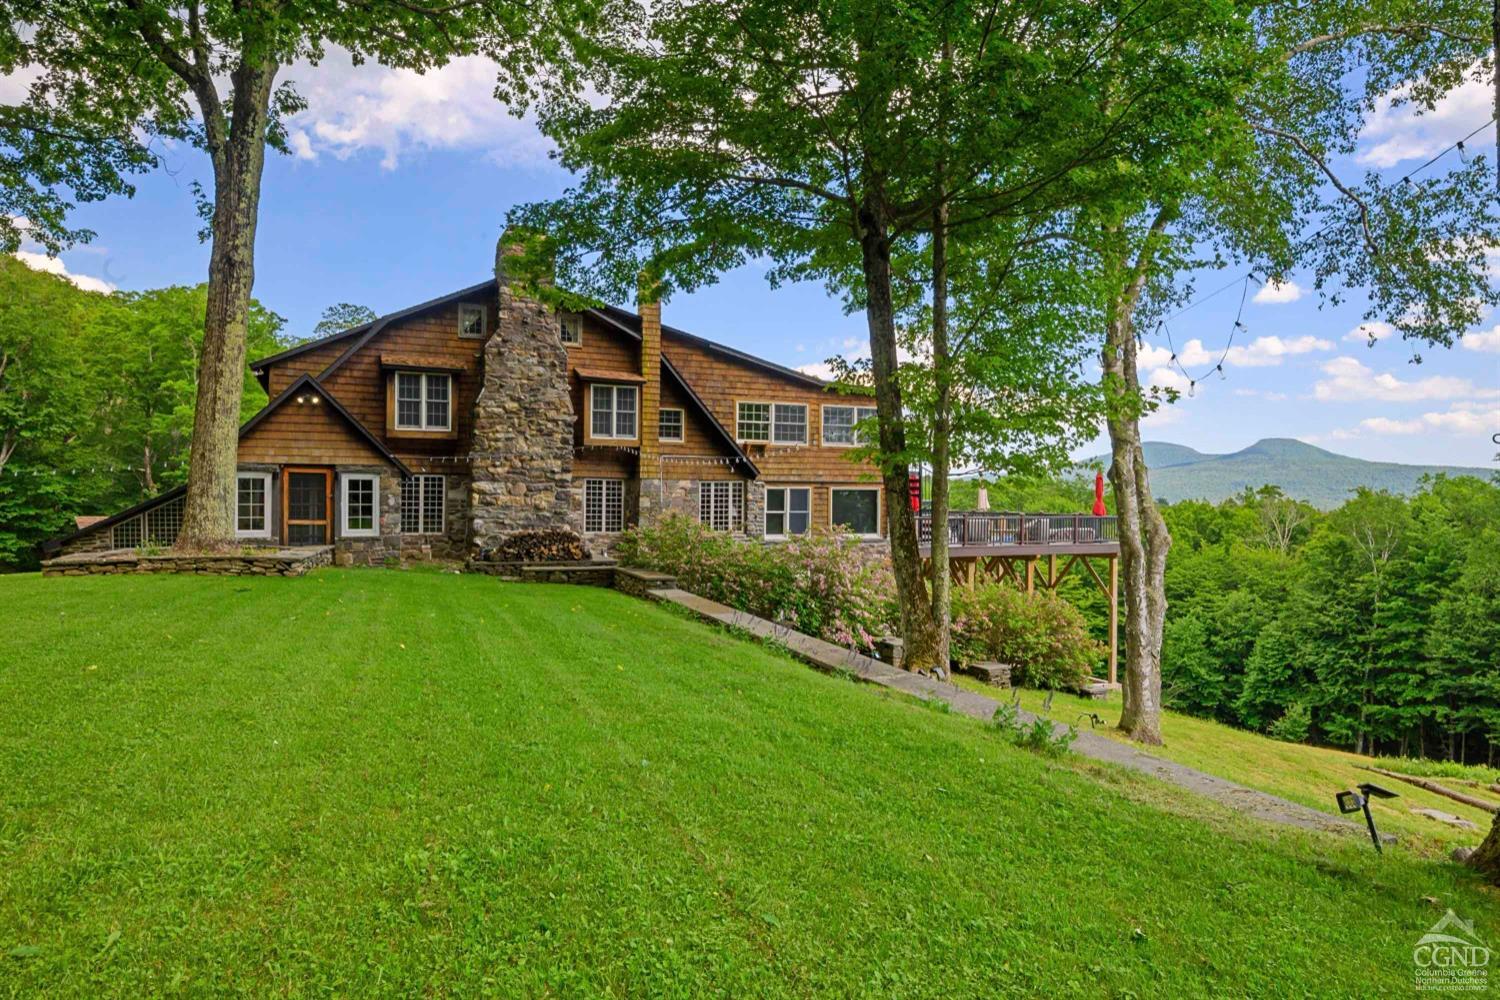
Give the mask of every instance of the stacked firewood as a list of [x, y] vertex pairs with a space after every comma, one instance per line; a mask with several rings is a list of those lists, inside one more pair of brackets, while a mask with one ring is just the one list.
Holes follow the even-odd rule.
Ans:
[[498, 546], [487, 552], [487, 558], [501, 562], [541, 563], [582, 561], [589, 558], [588, 548], [578, 534], [566, 529], [535, 529], [515, 532], [509, 536]]

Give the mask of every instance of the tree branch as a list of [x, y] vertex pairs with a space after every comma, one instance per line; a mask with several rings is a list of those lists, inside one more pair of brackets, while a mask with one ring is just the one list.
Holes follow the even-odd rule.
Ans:
[[1371, 34], [1396, 35], [1419, 38], [1434, 34], [1456, 40], [1482, 45], [1485, 41], [1479, 37], [1456, 32], [1438, 25], [1425, 22], [1408, 22], [1394, 25], [1369, 25], [1336, 32], [1332, 32], [1310, 38], [1288, 49], [1283, 55], [1283, 61], [1287, 61], [1298, 55], [1309, 52], [1326, 45]]
[[1250, 126], [1258, 131], [1291, 143], [1316, 165], [1342, 195], [1358, 207], [1365, 244], [1372, 255], [1378, 255], [1380, 250], [1370, 227], [1368, 204], [1333, 172], [1324, 158], [1314, 151], [1299, 135], [1254, 121], [1249, 121]]

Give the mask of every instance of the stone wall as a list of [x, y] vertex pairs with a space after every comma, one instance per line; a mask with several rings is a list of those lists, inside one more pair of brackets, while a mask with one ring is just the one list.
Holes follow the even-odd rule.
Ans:
[[[334, 550], [334, 561], [337, 565], [382, 566], [390, 560], [399, 560], [403, 550], [400, 507], [402, 475], [394, 469], [387, 467], [376, 470], [340, 468], [340, 472], [380, 472], [379, 493], [378, 537], [342, 537], [337, 539]], [[467, 481], [461, 485], [463, 498], [467, 501]], [[462, 518], [453, 518], [450, 511], [449, 526], [457, 519], [462, 526]], [[449, 494], [454, 492], [450, 483]]]
[[569, 391], [567, 352], [560, 340], [555, 312], [543, 304], [519, 294], [505, 274], [505, 260], [520, 249], [502, 237], [496, 264], [500, 299], [497, 327], [485, 345], [483, 386], [475, 402], [469, 548], [474, 551], [498, 546], [512, 531], [566, 527], [582, 532], [573, 508], [573, 414]]
[[[421, 534], [401, 535], [399, 539], [400, 555], [406, 558], [446, 560], [462, 560], [470, 555], [471, 506], [473, 495], [473, 486], [470, 476], [450, 468], [433, 467], [430, 471], [445, 475], [444, 534]], [[399, 509], [396, 527], [399, 532]]]
[[116, 550], [100, 553], [83, 553], [42, 562], [43, 576], [79, 576], [162, 573], [246, 576], [300, 576], [312, 569], [331, 564], [332, 546], [321, 546], [316, 548], [247, 550], [241, 553], [205, 555], [143, 555], [134, 550]]

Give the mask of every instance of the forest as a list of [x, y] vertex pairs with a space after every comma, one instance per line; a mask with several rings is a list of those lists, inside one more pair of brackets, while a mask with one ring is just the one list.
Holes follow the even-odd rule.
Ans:
[[[35, 569], [39, 543], [73, 530], [75, 515], [108, 515], [185, 482], [206, 301], [206, 285], [109, 294], [84, 291], [60, 277], [33, 270], [14, 257], [0, 255], [0, 569]], [[248, 316], [248, 357], [264, 356], [285, 347], [284, 319], [256, 303]], [[247, 417], [263, 407], [267, 397], [246, 370], [241, 415]]]
[[[1333, 745], [1358, 752], [1495, 764], [1500, 736], [1500, 551], [1500, 482], [1472, 477], [1429, 477], [1411, 498], [1363, 488], [1326, 513], [1287, 497], [1271, 484], [1217, 504], [1182, 500], [1162, 507], [1173, 541], [1165, 572], [1168, 606], [1163, 651], [1163, 698], [1167, 707], [1294, 741]], [[994, 509], [1084, 511], [1091, 504], [1091, 484], [1082, 478], [986, 483]], [[1058, 591], [1083, 610], [1096, 637], [1107, 636], [1107, 604], [1091, 582], [1068, 577]], [[972, 507], [977, 481], [956, 483], [955, 508]]]

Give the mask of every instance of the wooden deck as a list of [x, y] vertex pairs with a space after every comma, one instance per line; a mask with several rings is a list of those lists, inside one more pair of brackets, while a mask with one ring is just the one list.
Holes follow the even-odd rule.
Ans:
[[[1117, 684], [1118, 638], [1118, 568], [1119, 548], [1116, 517], [1095, 515], [976, 511], [952, 512], [948, 519], [948, 574], [955, 585], [972, 586], [980, 581], [1009, 582], [1031, 593], [1039, 587], [1054, 591], [1075, 567], [1087, 574], [1109, 600], [1109, 635], [1108, 684]], [[932, 517], [924, 510], [917, 515], [918, 543], [929, 580], [934, 570], [931, 561]]]

